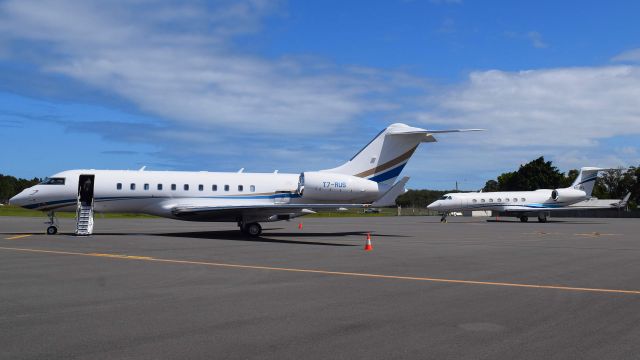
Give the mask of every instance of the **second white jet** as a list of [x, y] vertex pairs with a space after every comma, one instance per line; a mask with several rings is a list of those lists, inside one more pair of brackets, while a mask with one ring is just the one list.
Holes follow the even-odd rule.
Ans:
[[436, 201], [428, 205], [427, 209], [439, 211], [443, 213], [441, 221], [445, 223], [448, 212], [470, 210], [480, 210], [504, 212], [517, 217], [523, 222], [527, 222], [529, 216], [537, 216], [539, 222], [545, 222], [552, 211], [567, 210], [569, 206], [590, 199], [599, 171], [607, 170], [609, 169], [592, 167], [583, 167], [572, 185], [566, 188], [554, 189], [541, 189], [533, 191], [478, 192], [466, 193], [449, 193], [444, 195]]

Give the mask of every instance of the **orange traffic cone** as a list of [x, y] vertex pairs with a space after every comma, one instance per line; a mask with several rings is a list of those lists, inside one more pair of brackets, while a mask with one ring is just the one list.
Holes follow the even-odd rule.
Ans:
[[303, 224], [301, 221], [298, 226], [298, 229], [301, 230], [303, 229]]
[[365, 251], [369, 251], [373, 250], [373, 248], [371, 242], [371, 238], [370, 233], [367, 233], [367, 237], [366, 242], [364, 249]]

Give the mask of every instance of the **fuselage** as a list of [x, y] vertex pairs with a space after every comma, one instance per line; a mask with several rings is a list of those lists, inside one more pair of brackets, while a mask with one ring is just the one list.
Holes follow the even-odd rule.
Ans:
[[250, 204], [272, 204], [280, 202], [297, 202], [301, 200], [296, 192], [298, 185], [299, 174], [269, 173], [184, 172], [180, 171], [139, 171], [117, 170], [71, 170], [58, 173], [39, 184], [25, 190], [11, 199], [11, 203], [27, 208], [38, 210], [76, 211], [80, 175], [94, 175], [94, 187], [93, 194], [95, 212], [120, 212], [143, 213], [166, 217], [173, 217], [170, 209], [177, 204], [187, 203], [197, 205], [199, 201], [206, 201], [209, 205], [218, 203], [224, 206]]
[[428, 205], [428, 209], [444, 212], [448, 211], [473, 210], [487, 210], [505, 212], [535, 212], [564, 207], [584, 200], [588, 198], [583, 191], [565, 199], [554, 199], [552, 195], [555, 190], [543, 189], [533, 191], [484, 192], [464, 193], [450, 193], [444, 195], [436, 201]]

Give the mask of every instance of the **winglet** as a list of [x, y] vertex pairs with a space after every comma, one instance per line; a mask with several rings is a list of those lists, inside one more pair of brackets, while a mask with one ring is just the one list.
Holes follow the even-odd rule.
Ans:
[[614, 205], [617, 208], [625, 208], [631, 195], [631, 192], [628, 192], [623, 199], [621, 199], [618, 203]]

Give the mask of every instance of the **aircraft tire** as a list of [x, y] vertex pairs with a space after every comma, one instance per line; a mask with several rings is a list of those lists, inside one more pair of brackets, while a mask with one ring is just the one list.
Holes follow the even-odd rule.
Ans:
[[257, 237], [261, 235], [262, 229], [261, 225], [259, 223], [255, 222], [254, 223], [250, 223], [245, 225], [244, 228], [244, 232], [250, 236], [253, 237]]
[[53, 226], [49, 226], [46, 231], [47, 235], [54, 235], [56, 234], [58, 230], [57, 227], [52, 225]]
[[546, 216], [544, 217], [538, 217], [538, 221], [541, 223], [545, 223], [547, 222], [547, 218]]
[[520, 219], [521, 222], [526, 222], [528, 221], [528, 217], [526, 216], [521, 216]]

